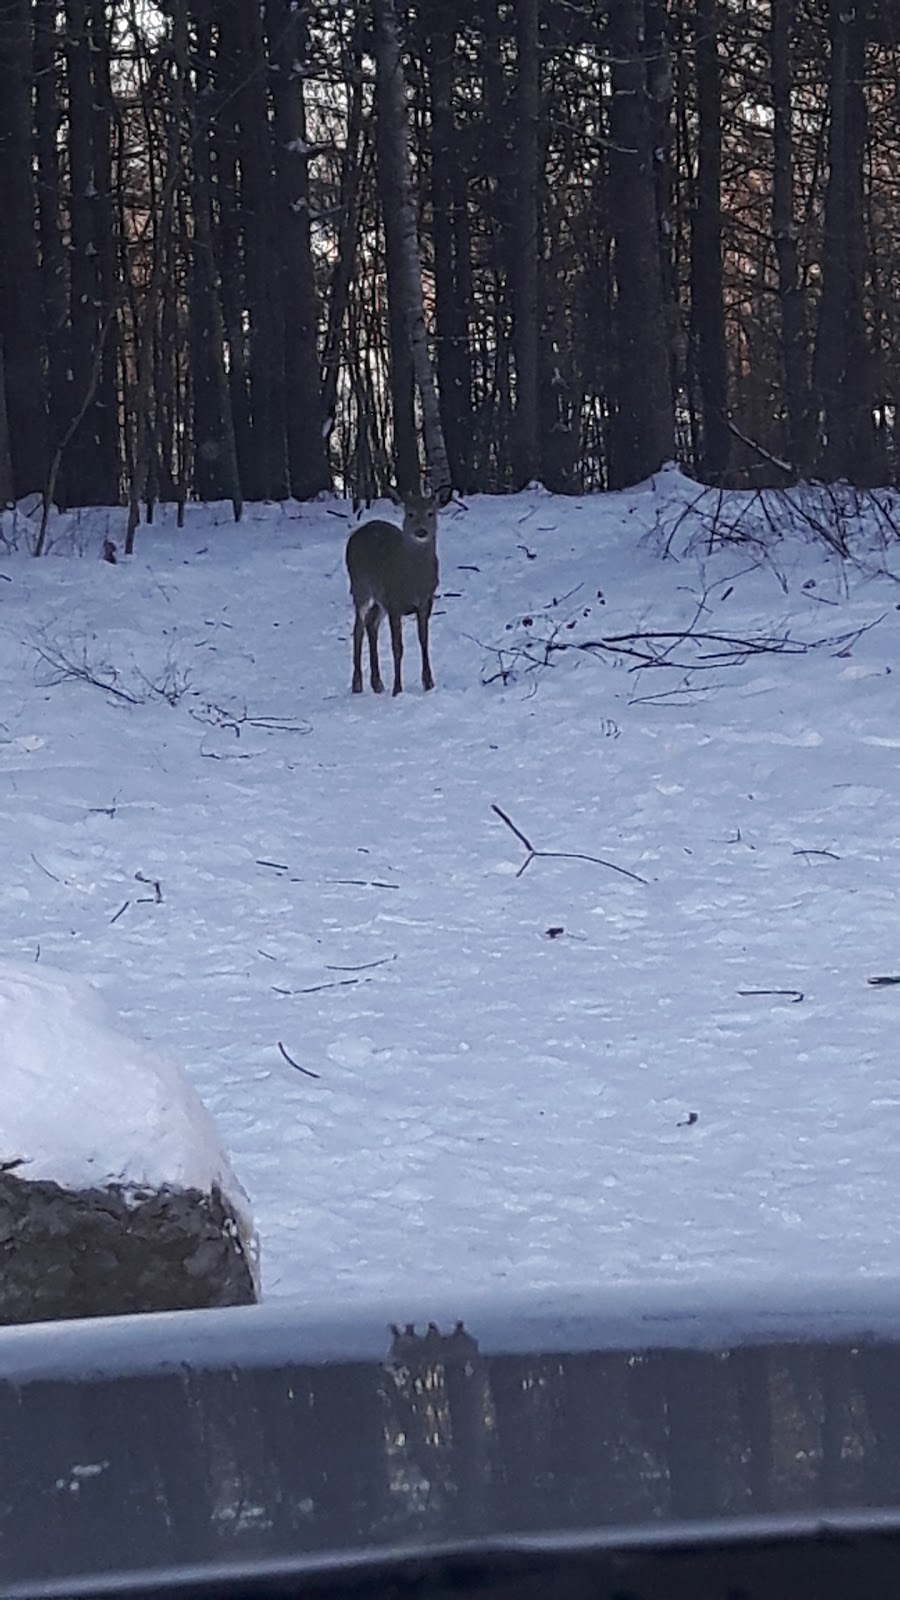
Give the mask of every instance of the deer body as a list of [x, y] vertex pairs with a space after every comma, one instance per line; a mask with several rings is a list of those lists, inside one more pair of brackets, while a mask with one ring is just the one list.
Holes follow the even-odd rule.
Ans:
[[403, 651], [402, 624], [404, 616], [416, 615], [422, 665], [422, 686], [429, 691], [434, 685], [429, 653], [429, 623], [439, 574], [436, 544], [438, 502], [430, 495], [416, 494], [405, 497], [403, 527], [382, 519], [373, 519], [356, 528], [347, 541], [346, 560], [354, 608], [352, 692], [362, 693], [362, 651], [364, 634], [368, 638], [371, 689], [377, 693], [384, 692], [378, 657], [378, 631], [384, 615], [389, 621], [394, 667], [393, 695], [402, 693], [401, 667]]

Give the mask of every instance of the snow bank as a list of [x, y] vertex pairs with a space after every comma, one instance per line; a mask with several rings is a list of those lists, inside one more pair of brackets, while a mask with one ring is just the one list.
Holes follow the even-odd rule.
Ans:
[[70, 1190], [119, 1184], [127, 1189], [196, 1189], [207, 1194], [217, 1185], [252, 1232], [248, 1201], [223, 1151], [213, 1119], [180, 1068], [126, 1033], [91, 983], [42, 965], [0, 964], [0, 1163], [16, 1163], [15, 1171], [22, 1179], [51, 1180]]

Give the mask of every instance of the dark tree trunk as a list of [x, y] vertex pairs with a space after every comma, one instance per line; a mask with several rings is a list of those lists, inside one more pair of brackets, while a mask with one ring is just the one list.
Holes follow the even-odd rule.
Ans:
[[6, 397], [5, 372], [2, 334], [0, 337], [0, 510], [13, 502], [15, 497]]
[[170, 0], [172, 19], [171, 55], [161, 192], [157, 198], [153, 222], [151, 266], [140, 323], [136, 331], [135, 380], [131, 397], [134, 451], [130, 467], [128, 494], [129, 502], [125, 552], [131, 555], [140, 518], [140, 500], [146, 500], [149, 522], [152, 509], [151, 491], [154, 473], [155, 438], [151, 420], [151, 403], [156, 375], [157, 338], [166, 277], [173, 270], [176, 245], [174, 224], [177, 211], [177, 195], [184, 176], [183, 151], [185, 93], [188, 68], [188, 45], [186, 0]]
[[482, 139], [477, 176], [485, 196], [487, 231], [485, 246], [492, 275], [489, 297], [484, 298], [481, 384], [483, 396], [479, 410], [479, 480], [482, 488], [509, 486], [512, 464], [513, 415], [512, 348], [510, 333], [511, 252], [514, 233], [515, 157], [511, 136], [513, 113], [509, 79], [504, 67], [513, 45], [508, 15], [496, 0], [483, 0], [483, 100]]
[[472, 228], [468, 192], [468, 174], [464, 164], [457, 162], [452, 170], [453, 239], [457, 338], [454, 369], [457, 374], [451, 390], [459, 396], [459, 407], [454, 423], [458, 430], [465, 433], [465, 441], [460, 453], [465, 466], [465, 477], [458, 486], [472, 490], [477, 486], [474, 439], [475, 435], [473, 359], [470, 317], [475, 305]]
[[339, 186], [339, 221], [336, 257], [328, 301], [327, 327], [323, 357], [323, 408], [324, 425], [330, 433], [334, 426], [340, 374], [342, 332], [346, 319], [351, 286], [356, 272], [359, 225], [361, 170], [366, 143], [363, 107], [362, 77], [358, 60], [353, 63], [352, 91], [349, 105], [347, 143], [342, 159]]
[[538, 260], [539, 251], [538, 218], [540, 86], [539, 21], [538, 0], [519, 0], [515, 8], [517, 49], [516, 98], [515, 114], [517, 162], [514, 245], [512, 261], [513, 343], [516, 403], [513, 424], [513, 486], [519, 488], [541, 476], [539, 412], [539, 333]]
[[[693, 19], [680, 10], [670, 17], [673, 33], [675, 163], [674, 168], [676, 183], [673, 214], [673, 246], [675, 281], [683, 302], [690, 292], [691, 222], [696, 165], [695, 120], [691, 113], [693, 100], [694, 66], [690, 42], [693, 31]], [[679, 339], [679, 380], [675, 391], [679, 398], [677, 417], [677, 442], [682, 457], [695, 471], [700, 458], [700, 403], [697, 388], [693, 344], [688, 320], [687, 336]]]
[[180, 457], [179, 424], [179, 346], [178, 303], [180, 291], [180, 261], [183, 251], [183, 205], [178, 204], [178, 226], [170, 231], [153, 363], [154, 378], [153, 435], [147, 493], [147, 521], [152, 520], [152, 509], [155, 501], [175, 502], [179, 497], [177, 483]]
[[254, 0], [230, 0], [226, 9], [235, 15], [240, 89], [237, 98], [241, 184], [241, 213], [246, 282], [246, 305], [250, 328], [249, 367], [254, 477], [251, 490], [252, 498], [283, 499], [289, 492], [285, 412], [286, 404], [285, 379], [284, 312], [281, 299], [281, 280], [274, 266], [277, 256], [274, 220], [274, 157], [267, 96], [267, 68], [259, 7]]
[[113, 200], [113, 100], [111, 82], [111, 54], [110, 23], [105, 0], [88, 0], [88, 21], [93, 92], [92, 139], [93, 182], [95, 193], [93, 210], [97, 297], [97, 336], [106, 327], [96, 395], [93, 406], [96, 447], [95, 465], [96, 479], [95, 499], [101, 504], [115, 504], [119, 501], [121, 465], [119, 446], [118, 387], [118, 324], [115, 312], [117, 293], [117, 247]]
[[438, 374], [442, 416], [453, 482], [464, 492], [470, 488], [472, 432], [468, 312], [470, 301], [463, 286], [468, 283], [468, 236], [466, 228], [466, 173], [458, 158], [457, 134], [453, 109], [454, 68], [456, 29], [438, 6], [429, 41], [429, 69], [431, 96], [431, 172]]
[[644, 47], [644, 0], [617, 0], [609, 19], [613, 95], [610, 115], [609, 192], [614, 247], [613, 268], [616, 300], [614, 326], [617, 355], [615, 413], [611, 429], [609, 477], [612, 488], [642, 480], [673, 455], [674, 425], [657, 230], [657, 205]]
[[[378, 80], [379, 156], [386, 162], [382, 192], [388, 201], [384, 213], [385, 237], [393, 236], [394, 276], [388, 292], [399, 303], [421, 411], [426, 471], [430, 485], [435, 494], [442, 497], [452, 486], [440, 414], [438, 391], [428, 345], [417, 216], [410, 157], [410, 141], [406, 82], [402, 64], [399, 25], [394, 0], [375, 0], [375, 48]], [[418, 488], [418, 472], [413, 487]]]
[[770, 36], [773, 114], [773, 164], [772, 227], [778, 267], [778, 291], [781, 323], [780, 345], [786, 425], [785, 455], [801, 476], [811, 469], [809, 430], [808, 371], [806, 344], [806, 312], [804, 295], [799, 275], [795, 210], [793, 136], [791, 106], [792, 81], [792, 42], [797, 0], [778, 0], [772, 6]]
[[818, 410], [820, 475], [866, 484], [878, 476], [875, 449], [871, 356], [866, 335], [864, 305], [865, 265], [864, 163], [867, 129], [867, 108], [863, 84], [867, 8], [863, 0], [829, 0], [830, 51], [828, 161], [822, 264], [822, 288], [815, 351], [815, 386]]
[[[85, 0], [65, 0], [68, 97], [68, 142], [70, 185], [70, 232], [71, 416], [82, 415], [69, 442], [66, 458], [67, 493], [73, 504], [112, 503], [119, 495], [109, 482], [106, 442], [110, 420], [109, 408], [104, 412], [101, 382], [104, 373], [95, 373], [95, 359], [105, 319], [101, 316], [102, 290], [98, 270], [100, 252], [108, 247], [99, 237], [100, 221], [97, 204], [104, 179], [103, 172], [95, 174], [95, 88]], [[85, 405], [88, 383], [95, 389]]]
[[[214, 203], [212, 242], [218, 271], [227, 359], [227, 370], [230, 399], [229, 410], [232, 421], [240, 487], [244, 496], [252, 496], [258, 493], [251, 414], [247, 340], [244, 324], [244, 266], [240, 220], [240, 197], [238, 179], [238, 135], [234, 119], [234, 109], [243, 79], [243, 68], [229, 10], [222, 6], [218, 11], [214, 61], [213, 94], [204, 109], [212, 131], [215, 163], [210, 169], [210, 188]], [[202, 47], [205, 30], [197, 38]]]
[[4, 344], [7, 415], [15, 495], [43, 490], [48, 468], [47, 421], [42, 359], [42, 293], [35, 226], [34, 145], [32, 126], [32, 21], [30, 0], [6, 0], [0, 8], [0, 256], [0, 339]]
[[379, 72], [376, 85], [376, 141], [378, 189], [383, 221], [388, 310], [388, 331], [390, 354], [390, 384], [393, 425], [393, 454], [397, 488], [402, 495], [419, 488], [421, 474], [415, 416], [415, 379], [402, 282], [401, 215], [402, 168], [395, 130], [392, 125], [390, 86], [384, 73]]
[[719, 0], [696, 0], [696, 52], [698, 147], [696, 194], [692, 221], [691, 262], [692, 320], [697, 381], [701, 400], [702, 424], [700, 475], [706, 482], [721, 483], [729, 468], [730, 438], [727, 415], [727, 372], [722, 255], [721, 182], [721, 74], [718, 50]]
[[265, 10], [273, 98], [277, 206], [275, 236], [277, 243], [284, 326], [284, 373], [287, 392], [286, 423], [290, 492], [298, 499], [308, 499], [331, 486], [331, 474], [327, 455], [318, 350], [319, 307], [311, 251], [307, 144], [302, 69], [309, 48], [302, 12], [289, 0], [268, 0]]
[[[55, 452], [70, 422], [69, 336], [66, 262], [60, 228], [61, 200], [59, 137], [62, 89], [56, 34], [57, 0], [34, 0], [34, 51], [37, 200], [44, 330], [48, 361], [49, 447]], [[69, 503], [64, 467], [57, 480], [57, 499], [63, 506]]]
[[193, 414], [194, 486], [203, 501], [230, 497], [236, 520], [240, 519], [243, 506], [229, 384], [225, 366], [224, 332], [219, 283], [213, 245], [213, 189], [209, 116], [211, 104], [210, 63], [212, 52], [211, 28], [206, 21], [197, 23], [194, 80], [197, 88], [190, 104], [192, 163], [191, 199], [194, 230], [192, 243], [189, 310]]
[[677, 287], [675, 267], [673, 217], [672, 107], [674, 94], [671, 29], [668, 0], [645, 0], [648, 96], [654, 168], [657, 230], [663, 303], [667, 334], [671, 389], [674, 397], [678, 384], [678, 367], [676, 351], [676, 331], [678, 318]]

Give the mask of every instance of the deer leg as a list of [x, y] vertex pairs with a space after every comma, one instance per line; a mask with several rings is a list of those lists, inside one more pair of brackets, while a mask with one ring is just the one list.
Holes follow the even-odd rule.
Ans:
[[373, 604], [366, 615], [365, 624], [369, 647], [370, 677], [372, 690], [377, 693], [382, 693], [384, 687], [380, 672], [378, 653], [378, 632], [382, 614], [380, 608], [377, 604]]
[[363, 688], [362, 677], [362, 667], [361, 662], [363, 637], [365, 629], [365, 624], [362, 616], [358, 610], [355, 615], [353, 634], [353, 666], [352, 693], [361, 693]]
[[401, 666], [403, 651], [402, 622], [402, 614], [391, 612], [389, 616], [394, 667], [393, 695], [396, 696], [402, 692]]
[[422, 662], [422, 681], [423, 689], [427, 691], [433, 689], [434, 683], [429, 654], [429, 625], [432, 603], [430, 599], [426, 604], [417, 609], [417, 626]]

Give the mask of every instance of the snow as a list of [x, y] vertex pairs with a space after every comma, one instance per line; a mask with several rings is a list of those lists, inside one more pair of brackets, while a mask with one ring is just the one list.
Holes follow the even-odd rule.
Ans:
[[126, 1034], [89, 982], [45, 966], [0, 962], [0, 1040], [3, 1063], [0, 1104], [5, 1161], [16, 1161], [16, 1175], [27, 1180], [52, 1180], [69, 1189], [116, 1184], [135, 1192], [166, 1187], [210, 1192], [218, 1186], [246, 1217], [246, 1200], [222, 1149], [210, 1114], [178, 1065]]
[[[95, 981], [132, 1036], [183, 1066], [213, 1115], [260, 1229], [264, 1293], [300, 1295], [312, 1305], [677, 1283], [690, 1286], [890, 1277], [900, 1252], [900, 1090], [894, 1057], [900, 990], [867, 982], [900, 971], [895, 903], [900, 743], [892, 678], [898, 645], [898, 548], [885, 540], [896, 499], [858, 508], [849, 490], [774, 497], [706, 494], [671, 469], [631, 493], [567, 501], [539, 491], [454, 505], [441, 516], [442, 589], [431, 633], [437, 690], [421, 694], [414, 631], [408, 624], [404, 696], [349, 695], [351, 614], [342, 554], [349, 522], [342, 502], [250, 507], [236, 530], [225, 507], [189, 507], [182, 533], [167, 510], [139, 532], [135, 558], [112, 566], [97, 559], [104, 537], [123, 539], [124, 512], [100, 510], [51, 519], [52, 554], [38, 563], [25, 553], [38, 514], [6, 513], [3, 535], [21, 546], [0, 565], [0, 832], [4, 889], [0, 958], [40, 973], [47, 966]], [[545, 646], [689, 629], [748, 641], [736, 656], [715, 643], [657, 641], [669, 665], [642, 666], [628, 641], [601, 653]], [[125, 1097], [103, 1117], [121, 1138], [120, 1170], [166, 1156]], [[96, 1135], [90, 1108], [57, 1139], [62, 1171], [75, 1183]], [[542, 853], [531, 857], [493, 805]], [[21, 1153], [4, 1126], [0, 1161]]]

